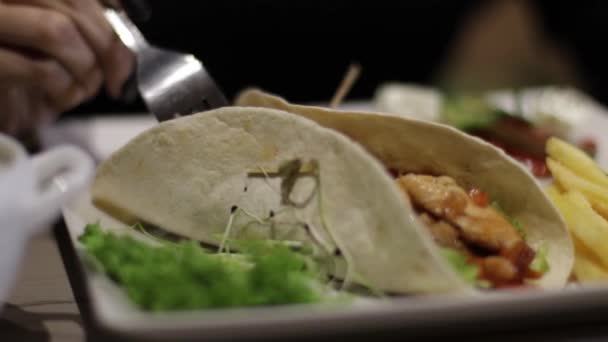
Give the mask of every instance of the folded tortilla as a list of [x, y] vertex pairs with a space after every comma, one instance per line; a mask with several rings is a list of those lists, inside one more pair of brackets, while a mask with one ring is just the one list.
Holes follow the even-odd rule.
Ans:
[[[526, 243], [536, 250], [545, 243], [548, 247], [547, 259], [551, 268], [535, 283], [542, 288], [562, 288], [570, 275], [574, 259], [572, 242], [563, 219], [535, 179], [517, 162], [501, 150], [482, 140], [445, 125], [386, 114], [339, 111], [326, 108], [291, 104], [281, 98], [257, 89], [247, 89], [239, 95], [235, 104], [239, 106], [257, 108], [272, 108], [296, 114], [347, 136], [362, 146], [387, 168], [416, 173], [451, 176], [462, 188], [482, 188], [492, 199], [497, 201], [508, 216], [522, 223], [526, 230]], [[436, 244], [427, 245], [428, 233], [419, 221], [407, 223], [407, 229], [415, 231], [418, 236], [415, 243], [424, 243], [424, 249], [429, 248], [435, 252], [438, 248]], [[429, 259], [426, 266], [444, 270], [443, 260]], [[402, 252], [412, 259], [422, 259], [408, 248]], [[408, 212], [413, 212], [412, 204], [406, 203]]]
[[[303, 116], [268, 108], [227, 107], [161, 123], [137, 136], [100, 165], [91, 191], [94, 205], [129, 224], [140, 222], [152, 224], [175, 234], [219, 246], [225, 237], [236, 239], [258, 238], [297, 241], [311, 244], [334, 260], [347, 262], [346, 278], [379, 290], [397, 293], [475, 292], [448, 265], [437, 250], [430, 235], [419, 228], [416, 218], [411, 215], [410, 204], [387, 174], [383, 165], [361, 146], [337, 131], [324, 127], [323, 111], [318, 111], [317, 123]], [[565, 245], [561, 254], [555, 248], [555, 261], [565, 267], [572, 261], [568, 259], [570, 253], [560, 223], [553, 208], [541, 201], [537, 188], [529, 187], [531, 209], [540, 209], [541, 213], [527, 214], [529, 210], [520, 210], [524, 217], [539, 223], [547, 223], [546, 232], [555, 232], [555, 242]], [[406, 162], [390, 151], [399, 152], [373, 132], [373, 126], [369, 132], [369, 143], [376, 152], [386, 153], [397, 162]], [[558, 266], [548, 277], [552, 282], [563, 283], [564, 274]], [[491, 158], [489, 164], [512, 171], [512, 166], [501, 159]], [[295, 180], [284, 175], [293, 170], [294, 160], [302, 163]], [[411, 151], [401, 155], [433, 153], [426, 146], [421, 151]], [[364, 127], [349, 125], [355, 131]], [[522, 203], [511, 203], [516, 210]]]

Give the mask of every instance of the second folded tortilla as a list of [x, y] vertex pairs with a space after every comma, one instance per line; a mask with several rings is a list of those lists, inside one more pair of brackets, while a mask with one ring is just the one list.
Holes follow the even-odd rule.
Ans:
[[[543, 245], [547, 246], [547, 259], [550, 269], [535, 283], [542, 288], [562, 288], [570, 275], [574, 259], [572, 242], [562, 217], [535, 180], [521, 165], [497, 148], [481, 140], [444, 125], [399, 117], [387, 114], [339, 111], [326, 108], [291, 104], [281, 98], [257, 89], [249, 89], [239, 95], [235, 104], [241, 106], [273, 108], [293, 113], [312, 120], [323, 126], [340, 132], [361, 145], [384, 164], [385, 168], [413, 173], [451, 176], [461, 187], [483, 189], [492, 199], [498, 202], [507, 215], [526, 227], [526, 242], [536, 251]], [[420, 221], [409, 227], [422, 235], [428, 234]], [[412, 258], [420, 257], [408, 251], [403, 251]]]

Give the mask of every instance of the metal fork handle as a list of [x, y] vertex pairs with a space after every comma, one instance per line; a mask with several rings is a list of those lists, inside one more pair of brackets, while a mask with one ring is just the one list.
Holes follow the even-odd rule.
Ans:
[[120, 10], [119, 11], [109, 8], [105, 10], [104, 15], [118, 36], [125, 46], [138, 55], [144, 50], [149, 47], [149, 44], [141, 32], [124, 11]]

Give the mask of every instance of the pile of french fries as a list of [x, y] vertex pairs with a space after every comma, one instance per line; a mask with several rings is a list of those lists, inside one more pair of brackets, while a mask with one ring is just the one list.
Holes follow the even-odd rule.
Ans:
[[546, 148], [548, 156], [547, 165], [553, 176], [554, 181], [547, 189], [548, 195], [564, 217], [574, 242], [575, 250], [574, 276], [580, 282], [608, 279], [608, 176], [596, 162], [583, 151], [557, 138], [551, 138], [547, 143]]

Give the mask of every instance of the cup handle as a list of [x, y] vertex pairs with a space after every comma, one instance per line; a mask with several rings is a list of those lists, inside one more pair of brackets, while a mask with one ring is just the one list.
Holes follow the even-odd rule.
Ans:
[[[37, 182], [39, 187], [32, 202], [33, 206], [30, 211], [37, 227], [42, 226], [57, 215], [65, 201], [74, 193], [86, 186], [90, 181], [94, 171], [94, 163], [91, 157], [82, 150], [74, 146], [65, 145], [53, 148], [47, 151], [34, 156], [31, 160]], [[47, 183], [49, 186], [42, 186]]]

